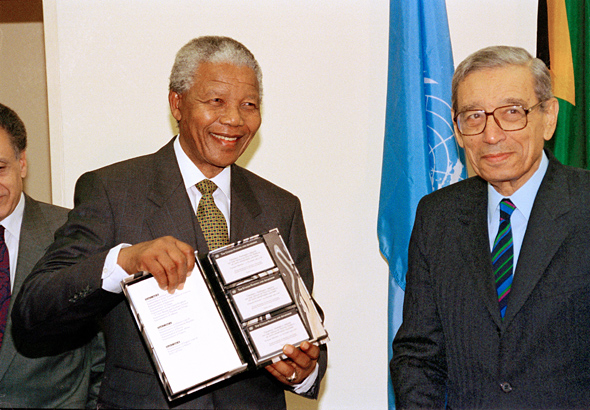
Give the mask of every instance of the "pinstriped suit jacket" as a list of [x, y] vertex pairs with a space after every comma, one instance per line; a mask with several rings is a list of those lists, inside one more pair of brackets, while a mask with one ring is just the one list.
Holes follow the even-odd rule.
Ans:
[[394, 355], [390, 365], [398, 408], [443, 408], [493, 408], [587, 408], [590, 404], [590, 172], [563, 166], [548, 152], [550, 160], [548, 169], [537, 195], [528, 224], [515, 273], [505, 319], [501, 321], [493, 279], [487, 227], [487, 184], [481, 178], [475, 177], [428, 195], [419, 204], [409, 250], [409, 265], [403, 323], [393, 343]]
[[[204, 409], [285, 409], [284, 388], [264, 371], [237, 377], [223, 384], [169, 404], [166, 399], [128, 307], [122, 295], [109, 294], [101, 289], [101, 272], [108, 249], [120, 243], [138, 243], [169, 235], [191, 245], [201, 252], [208, 252], [206, 244], [183, 184], [171, 142], [155, 153], [116, 164], [83, 175], [76, 185], [75, 206], [65, 226], [58, 231], [56, 241], [36, 267], [34, 273], [24, 286], [13, 315], [26, 332], [49, 333], [54, 332], [48, 323], [58, 324], [61, 330], [74, 328], [80, 323], [98, 314], [104, 315], [104, 326], [107, 345], [107, 362], [99, 399], [105, 406], [151, 408], [166, 408], [174, 406]], [[289, 193], [238, 166], [232, 165], [231, 242], [278, 227], [309, 290], [314, 286], [310, 256], [299, 200]], [[57, 295], [52, 306], [41, 305], [40, 296], [48, 291]], [[322, 355], [320, 379], [326, 368], [324, 351]], [[309, 396], [316, 397], [319, 380]]]

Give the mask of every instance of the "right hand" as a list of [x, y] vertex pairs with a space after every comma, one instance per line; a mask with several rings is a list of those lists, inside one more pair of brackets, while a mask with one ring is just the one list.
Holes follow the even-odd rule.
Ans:
[[162, 289], [172, 293], [177, 289], [182, 289], [184, 285], [186, 278], [192, 272], [195, 262], [194, 249], [189, 245], [170, 236], [166, 236], [150, 241], [141, 243], [121, 249], [117, 262], [128, 274], [132, 275], [138, 272], [145, 271], [150, 272], [154, 277]]

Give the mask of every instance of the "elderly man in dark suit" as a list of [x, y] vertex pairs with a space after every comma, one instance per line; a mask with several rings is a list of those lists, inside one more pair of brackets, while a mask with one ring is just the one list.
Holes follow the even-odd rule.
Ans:
[[53, 234], [67, 219], [67, 209], [37, 201], [23, 193], [23, 181], [27, 173], [27, 162], [26, 153], [27, 137], [24, 123], [12, 109], [0, 104], [0, 326], [0, 406], [4, 408], [83, 408], [97, 398], [92, 389], [97, 389], [104, 360], [104, 346], [96, 335], [96, 330], [92, 324], [74, 335], [68, 335], [67, 343], [46, 338], [39, 343], [30, 339], [14, 338], [10, 313], [14, 299], [11, 295], [17, 294], [27, 276], [53, 240]]
[[457, 67], [453, 80], [453, 112], [456, 136], [478, 176], [466, 180], [424, 197], [418, 207], [409, 250], [409, 265], [403, 323], [393, 342], [394, 355], [390, 365], [397, 408], [491, 408], [495, 409], [586, 408], [590, 405], [590, 172], [561, 165], [543, 145], [554, 134], [559, 106], [552, 94], [550, 74], [545, 65], [521, 48], [496, 46], [484, 49], [471, 55]]
[[[205, 221], [200, 219], [201, 203], [212, 196], [216, 214], [229, 223], [229, 241], [235, 241], [278, 227], [309, 290], [313, 285], [310, 254], [299, 200], [293, 195], [234, 164], [256, 134], [261, 122], [260, 113], [262, 78], [260, 69], [253, 55], [240, 43], [227, 37], [201, 37], [191, 41], [178, 52], [170, 78], [169, 102], [172, 114], [179, 124], [179, 135], [154, 154], [129, 160], [83, 175], [76, 185], [75, 206], [68, 220], [20, 293], [14, 317], [26, 333], [51, 334], [75, 329], [83, 321], [103, 314], [107, 351], [106, 369], [98, 403], [101, 407], [140, 408], [183, 407], [205, 409], [285, 409], [284, 389], [315, 398], [326, 366], [326, 351], [306, 342], [299, 348], [288, 345], [283, 349], [288, 358], [259, 371], [235, 377], [226, 382], [173, 402], [167, 401], [128, 306], [120, 292], [120, 280], [139, 271], [150, 271], [162, 288], [171, 292], [182, 288], [187, 274], [194, 266], [194, 249], [206, 254], [212, 246]], [[49, 303], [42, 298], [46, 294], [55, 295]], [[203, 183], [213, 187], [212, 193], [202, 188]]]

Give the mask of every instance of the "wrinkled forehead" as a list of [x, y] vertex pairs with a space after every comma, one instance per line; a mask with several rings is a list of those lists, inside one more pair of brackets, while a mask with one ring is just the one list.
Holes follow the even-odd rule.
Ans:
[[237, 65], [230, 63], [215, 63], [207, 62], [200, 65], [195, 73], [194, 78], [193, 85], [205, 86], [225, 86], [229, 88], [237, 86], [247, 89], [258, 95], [260, 92], [260, 85], [258, 79], [254, 70], [246, 65]]
[[530, 71], [527, 67], [516, 65], [502, 67], [481, 69], [470, 73], [458, 84], [457, 91], [457, 107], [459, 112], [468, 109], [479, 109], [492, 110], [499, 106], [513, 104], [526, 105], [537, 102], [534, 86], [534, 80]]

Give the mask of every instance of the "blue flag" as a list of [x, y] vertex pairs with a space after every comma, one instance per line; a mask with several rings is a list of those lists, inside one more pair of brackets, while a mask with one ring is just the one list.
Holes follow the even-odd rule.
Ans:
[[[417, 204], [423, 196], [437, 189], [465, 178], [464, 156], [454, 137], [451, 113], [451, 78], [454, 70], [445, 4], [445, 0], [390, 0], [389, 62], [386, 121], [378, 225], [379, 248], [389, 264], [389, 359], [391, 359], [391, 343], [400, 324], [407, 265], [407, 252]], [[389, 408], [395, 408], [391, 380], [389, 377]]]

